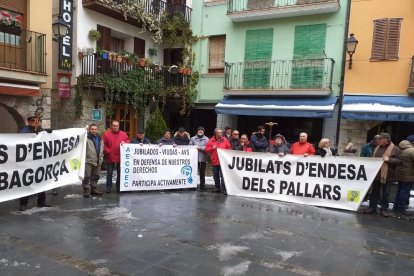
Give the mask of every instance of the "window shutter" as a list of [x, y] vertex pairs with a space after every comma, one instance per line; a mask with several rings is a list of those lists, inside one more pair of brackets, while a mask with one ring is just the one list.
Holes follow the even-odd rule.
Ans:
[[209, 67], [208, 72], [211, 73], [220, 73], [224, 72], [224, 61], [223, 63], [225, 56], [225, 41], [226, 37], [224, 36], [217, 36], [213, 37], [210, 37], [209, 42]]
[[245, 51], [245, 61], [254, 61], [271, 60], [272, 53], [273, 39], [273, 29], [263, 29], [259, 30], [246, 30]]
[[400, 37], [401, 19], [399, 18], [391, 18], [388, 23], [387, 42], [385, 52], [385, 59], [398, 59], [399, 43]]
[[144, 58], [145, 56], [145, 40], [135, 37], [134, 38], [134, 54], [141, 58]]
[[25, 14], [26, 10], [26, 0], [2, 0], [0, 4], [0, 7], [5, 9], [10, 10], [14, 12]]
[[326, 32], [327, 24], [315, 24], [313, 25], [304, 25], [295, 27], [294, 55], [294, 59], [320, 58], [324, 57], [323, 52], [325, 48]]
[[386, 44], [387, 39], [388, 19], [377, 19], [379, 20], [374, 20], [374, 28], [373, 37], [372, 48], [371, 59], [377, 60], [384, 59]]
[[171, 60], [171, 55], [172, 49], [170, 48], [166, 48], [168, 49], [164, 49], [164, 59], [163, 64], [166, 66], [170, 66], [172, 65]]
[[112, 50], [111, 47], [111, 29], [107, 27], [101, 25], [97, 25], [97, 31], [99, 31], [101, 35], [101, 37], [97, 42], [97, 47], [98, 47], [102, 50]]

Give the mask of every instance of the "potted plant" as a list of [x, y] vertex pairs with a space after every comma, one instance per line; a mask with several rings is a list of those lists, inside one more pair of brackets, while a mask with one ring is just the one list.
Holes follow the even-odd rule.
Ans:
[[122, 63], [123, 59], [123, 55], [119, 53], [117, 53], [116, 60], [118, 63]]
[[92, 29], [91, 29], [88, 34], [88, 37], [93, 41], [98, 41], [101, 37], [101, 33], [99, 31]]
[[152, 56], [156, 56], [157, 54], [157, 49], [155, 48], [149, 48], [148, 51], [149, 55]]
[[109, 56], [109, 52], [106, 50], [101, 50], [101, 55], [100, 55], [102, 59], [106, 60], [106, 58], [107, 60]]
[[18, 36], [20, 36], [22, 32], [22, 28], [23, 18], [21, 15], [14, 15], [11, 13], [5, 10], [1, 10], [0, 13], [0, 31], [5, 33], [12, 34]]
[[152, 63], [152, 59], [148, 58], [145, 58], [145, 66], [147, 67], [151, 66], [153, 62]]
[[82, 60], [85, 54], [84, 49], [78, 48], [78, 56], [80, 60]]
[[93, 55], [94, 53], [94, 48], [92, 47], [87, 47], [84, 49], [84, 53], [87, 55]]
[[145, 62], [146, 64], [145, 59], [146, 58], [140, 58], [138, 63], [140, 67], [145, 67]]
[[114, 52], [109, 52], [108, 57], [109, 60], [111, 60], [115, 61], [117, 57], [117, 54]]

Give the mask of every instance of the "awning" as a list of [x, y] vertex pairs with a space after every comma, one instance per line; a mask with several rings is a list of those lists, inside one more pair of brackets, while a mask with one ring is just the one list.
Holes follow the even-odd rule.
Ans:
[[414, 98], [407, 96], [363, 96], [345, 95], [342, 110], [342, 118], [346, 119], [361, 120], [395, 121], [414, 121]]
[[28, 85], [16, 84], [10, 83], [0, 82], [0, 94], [10, 95], [21, 96], [39, 96], [40, 94], [40, 87], [37, 85]]
[[259, 116], [291, 117], [302, 117], [325, 118], [332, 117], [335, 104], [337, 100], [337, 97], [325, 97], [321, 98], [315, 97], [280, 98], [258, 97], [238, 97], [226, 96], [215, 106], [216, 113], [221, 114], [236, 115]]

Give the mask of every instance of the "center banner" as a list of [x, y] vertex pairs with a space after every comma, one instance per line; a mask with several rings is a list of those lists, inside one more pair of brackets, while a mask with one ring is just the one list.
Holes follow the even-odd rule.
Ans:
[[121, 168], [120, 191], [140, 191], [155, 190], [176, 189], [197, 188], [197, 177], [198, 155], [197, 147], [193, 146], [170, 146], [127, 144], [121, 145]]
[[370, 186], [383, 163], [383, 159], [377, 158], [343, 157], [330, 157], [291, 155], [280, 157], [276, 154], [262, 153], [256, 153], [218, 149], [221, 167], [228, 194], [239, 196], [270, 199], [297, 203], [318, 206], [357, 211]]

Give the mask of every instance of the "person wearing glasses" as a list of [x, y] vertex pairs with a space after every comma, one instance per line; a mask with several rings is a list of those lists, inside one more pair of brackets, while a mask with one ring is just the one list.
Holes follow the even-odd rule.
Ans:
[[236, 150], [236, 148], [240, 146], [240, 142], [239, 135], [240, 135], [238, 130], [233, 130], [231, 137], [229, 140], [231, 147], [231, 149]]

